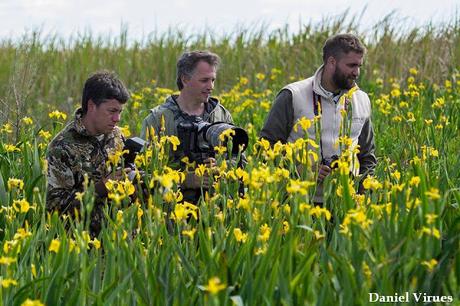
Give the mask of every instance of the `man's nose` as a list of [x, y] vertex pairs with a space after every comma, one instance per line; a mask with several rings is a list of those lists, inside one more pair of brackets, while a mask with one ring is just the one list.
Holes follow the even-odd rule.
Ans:
[[355, 78], [357, 78], [359, 76], [360, 72], [360, 68], [357, 68], [353, 69], [352, 73]]
[[208, 84], [208, 89], [213, 90], [214, 86], [214, 81], [212, 80], [210, 80]]
[[112, 120], [115, 122], [119, 122], [121, 118], [121, 114], [119, 113], [117, 113], [112, 116]]

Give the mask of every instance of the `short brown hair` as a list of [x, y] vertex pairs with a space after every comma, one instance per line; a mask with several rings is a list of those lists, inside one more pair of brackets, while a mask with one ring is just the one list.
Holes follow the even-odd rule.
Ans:
[[83, 114], [86, 114], [88, 107], [88, 102], [90, 99], [98, 106], [103, 103], [108, 99], [115, 99], [122, 104], [126, 103], [130, 96], [129, 92], [121, 80], [114, 73], [107, 71], [98, 71], [90, 76], [85, 82], [82, 97], [82, 108]]
[[323, 62], [326, 63], [327, 59], [331, 56], [336, 59], [338, 59], [343, 55], [348, 53], [352, 51], [363, 55], [366, 53], [366, 49], [359, 39], [359, 38], [352, 34], [338, 34], [327, 39], [323, 48]]
[[200, 61], [204, 61], [217, 69], [220, 63], [220, 58], [218, 55], [208, 51], [189, 51], [191, 52], [186, 52], [181, 55], [177, 62], [177, 74], [176, 83], [180, 91], [184, 87], [182, 82], [181, 77], [184, 76], [190, 77], [193, 73], [197, 65]]

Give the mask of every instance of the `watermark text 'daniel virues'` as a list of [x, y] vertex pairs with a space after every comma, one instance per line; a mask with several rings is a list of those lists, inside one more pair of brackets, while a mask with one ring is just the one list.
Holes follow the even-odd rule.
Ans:
[[430, 295], [426, 293], [420, 292], [405, 292], [400, 294], [396, 293], [392, 295], [382, 295], [378, 293], [372, 292], [369, 295], [369, 302], [374, 303], [374, 302], [385, 303], [407, 303], [411, 302], [430, 303], [449, 303], [453, 302], [453, 296], [442, 296]]

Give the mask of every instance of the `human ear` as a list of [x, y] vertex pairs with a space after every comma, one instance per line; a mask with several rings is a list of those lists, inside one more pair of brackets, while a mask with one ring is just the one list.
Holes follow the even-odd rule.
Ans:
[[181, 81], [184, 86], [190, 79], [191, 78], [186, 75], [182, 75], [181, 77]]
[[88, 102], [87, 107], [88, 111], [92, 111], [96, 109], [97, 105], [94, 103], [92, 99], [89, 99]]
[[331, 66], [335, 67], [336, 63], [337, 63], [336, 59], [332, 56], [329, 56], [327, 60], [327, 64]]

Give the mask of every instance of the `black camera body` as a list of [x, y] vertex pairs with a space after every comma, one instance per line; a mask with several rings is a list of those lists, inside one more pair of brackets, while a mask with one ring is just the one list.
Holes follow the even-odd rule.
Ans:
[[191, 162], [203, 163], [205, 159], [215, 156], [214, 147], [219, 146], [227, 146], [226, 141], [222, 142], [219, 137], [225, 130], [232, 129], [235, 134], [231, 136], [233, 145], [231, 154], [237, 154], [241, 145], [243, 152], [246, 148], [249, 140], [247, 132], [243, 129], [232, 124], [221, 122], [210, 123], [203, 120], [199, 117], [195, 117], [194, 120], [184, 121], [178, 124], [177, 128], [178, 132], [178, 137], [180, 141], [180, 146], [182, 150]]
[[338, 163], [335, 162], [339, 160], [339, 156], [338, 155], [334, 155], [330, 157], [332, 158], [325, 159], [325, 158], [322, 159], [321, 164], [325, 165], [331, 168], [332, 169], [334, 169], [338, 167]]
[[142, 150], [147, 144], [147, 142], [142, 139], [138, 137], [131, 137], [133, 138], [129, 138], [124, 141], [124, 146], [123, 151], [129, 151], [125, 153], [124, 152], [123, 156], [125, 164], [125, 167], [131, 167], [129, 168], [135, 169], [135, 159], [137, 154], [142, 151]]

